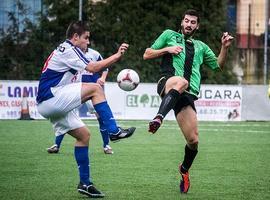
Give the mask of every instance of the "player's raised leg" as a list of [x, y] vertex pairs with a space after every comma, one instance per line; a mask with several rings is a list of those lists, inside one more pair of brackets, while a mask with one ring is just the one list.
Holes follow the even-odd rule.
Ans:
[[159, 93], [162, 98], [162, 102], [161, 103], [157, 114], [152, 121], [149, 122], [149, 127], [148, 131], [154, 133], [158, 130], [161, 125], [163, 120], [170, 110], [173, 109], [179, 98], [181, 93], [183, 93], [186, 88], [187, 88], [188, 84], [188, 83], [185, 79], [181, 77], [173, 76], [174, 77], [170, 77], [167, 81], [161, 81], [158, 86], [160, 89]]
[[92, 101], [87, 101], [85, 104], [87, 108], [90, 113], [94, 113], [98, 121], [99, 125], [99, 130], [101, 134], [103, 143], [103, 147], [102, 147], [105, 154], [113, 154], [113, 151], [109, 144], [110, 140], [108, 132], [104, 123], [103, 122], [103, 121], [99, 116], [95, 110], [93, 106]]
[[81, 95], [82, 99], [82, 102], [84, 102], [90, 99], [91, 99], [95, 109], [97, 113], [103, 122], [106, 129], [107, 130], [111, 141], [115, 141], [126, 138], [132, 136], [135, 131], [136, 127], [131, 127], [127, 129], [124, 129], [120, 127], [118, 127], [115, 120], [111, 110], [105, 98], [104, 92], [99, 84], [91, 83], [82, 83], [82, 91]]
[[110, 145], [109, 144], [110, 139], [109, 136], [108, 131], [107, 131], [105, 126], [103, 122], [99, 116], [97, 116], [97, 119], [99, 123], [99, 129], [102, 137], [103, 145], [103, 150], [105, 154], [113, 154], [113, 151]]

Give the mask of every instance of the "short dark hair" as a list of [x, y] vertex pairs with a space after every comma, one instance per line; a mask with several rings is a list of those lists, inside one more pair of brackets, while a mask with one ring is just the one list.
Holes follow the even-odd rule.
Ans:
[[182, 21], [185, 17], [185, 15], [197, 16], [195, 17], [197, 17], [197, 21], [199, 24], [200, 20], [200, 16], [198, 12], [196, 10], [192, 9], [187, 9], [189, 10], [186, 10], [182, 16]]
[[89, 31], [89, 28], [87, 24], [81, 21], [77, 21], [70, 23], [70, 24], [67, 29], [66, 34], [66, 38], [71, 39], [76, 32], [80, 37], [84, 32]]

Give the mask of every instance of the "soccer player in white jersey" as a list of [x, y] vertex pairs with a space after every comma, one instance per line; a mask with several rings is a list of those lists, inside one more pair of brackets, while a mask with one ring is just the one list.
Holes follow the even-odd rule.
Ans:
[[[104, 86], [108, 73], [108, 68], [106, 68], [96, 73], [87, 72], [89, 71], [85, 70], [78, 73], [78, 77], [76, 81], [97, 83], [101, 85], [104, 90]], [[103, 150], [105, 154], [113, 154], [113, 150], [109, 144], [109, 135], [103, 122], [94, 109], [92, 102], [90, 100], [86, 102], [85, 103], [88, 111], [91, 112], [95, 113], [96, 116], [99, 124], [99, 129], [102, 137], [103, 145]], [[47, 152], [50, 153], [58, 153], [60, 149], [65, 134], [60, 134], [62, 135], [55, 134], [55, 143], [51, 147], [47, 148]], [[94, 62], [98, 61], [103, 60], [101, 54], [97, 51], [91, 48], [87, 48], [86, 52], [85, 53], [85, 57], [89, 60], [93, 61]]]
[[93, 73], [101, 70], [111, 65], [119, 60], [128, 48], [128, 44], [125, 43], [121, 44], [117, 52], [111, 56], [103, 60], [96, 62], [90, 62], [86, 59], [82, 50], [87, 48], [89, 44], [89, 30], [83, 22], [79, 21], [70, 24], [66, 33], [67, 40], [58, 46], [50, 55], [46, 61], [43, 68], [39, 83], [37, 101], [37, 109], [42, 116], [50, 120], [56, 133], [62, 134], [67, 133], [76, 139], [74, 151], [76, 161], [78, 166], [80, 181], [77, 188], [80, 193], [93, 197], [104, 197], [105, 195], [94, 187], [90, 174], [88, 148], [90, 137], [90, 133], [86, 126], [79, 117], [75, 110], [83, 103], [91, 99], [95, 109], [104, 123], [109, 134], [110, 140], [114, 141], [129, 137], [134, 133], [135, 127], [124, 129], [117, 126], [114, 118], [105, 98], [104, 92], [99, 84], [95, 83], [71, 83], [77, 71], [81, 71], [86, 70]]

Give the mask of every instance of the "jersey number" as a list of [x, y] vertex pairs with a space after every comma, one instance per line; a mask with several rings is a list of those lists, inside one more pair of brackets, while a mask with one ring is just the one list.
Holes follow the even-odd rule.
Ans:
[[65, 51], [65, 47], [61, 46], [58, 46], [58, 50], [63, 53]]

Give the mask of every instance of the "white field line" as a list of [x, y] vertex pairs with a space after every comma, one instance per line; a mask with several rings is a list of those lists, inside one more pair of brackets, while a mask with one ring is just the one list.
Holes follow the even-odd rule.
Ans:
[[[270, 129], [268, 130], [248, 130], [232, 129], [234, 128], [227, 129], [221, 128], [222, 127], [219, 125], [215, 125], [215, 126], [216, 127], [220, 127], [220, 128], [202, 128], [199, 125], [199, 132], [203, 131], [204, 132], [227, 132], [234, 133], [232, 132], [239, 133], [269, 133], [270, 135]], [[164, 125], [160, 128], [162, 129], [177, 130], [179, 130], [177, 125]], [[143, 125], [145, 126], [139, 125], [134, 124], [135, 127], [139, 129], [145, 129], [147, 132], [147, 126], [148, 124]], [[92, 127], [98, 127], [98, 123], [93, 124], [91, 123], [86, 123], [87, 126]], [[122, 123], [122, 121], [119, 124], [127, 126], [129, 123]], [[211, 126], [211, 127], [215, 127], [213, 126]], [[245, 127], [247, 127], [246, 125]]]
[[[202, 127], [202, 126], [213, 127], [234, 127], [232, 126], [241, 127], [269, 127], [270, 129], [270, 123], [264, 124], [258, 124], [261, 122], [255, 123], [257, 122], [219, 122], [221, 121], [214, 122], [210, 122], [202, 121], [204, 122], [199, 122], [199, 126]], [[126, 125], [131, 124], [148, 124], [148, 121], [146, 120], [140, 120], [136, 121], [130, 120], [117, 120], [117, 123]], [[165, 121], [162, 126], [169, 126], [169, 127], [173, 126], [177, 126], [177, 125], [176, 121], [175, 124], [168, 125], [166, 121]], [[94, 120], [89, 123], [97, 124], [96, 123], [98, 122]], [[174, 121], [168, 121], [170, 123]]]
[[222, 132], [237, 133], [269, 133], [270, 135], [270, 130], [247, 130], [231, 129], [216, 129], [210, 128], [212, 129], [199, 128], [199, 133], [200, 131], [211, 132]]
[[232, 123], [228, 124], [222, 124], [218, 123], [214, 124], [215, 123], [209, 124], [201, 124], [199, 123], [200, 126], [206, 126], [213, 127], [217, 126], [222, 127], [220, 126], [225, 127], [269, 127], [270, 129], [270, 123], [268, 124], [255, 124], [247, 122], [246, 124], [236, 124]]

